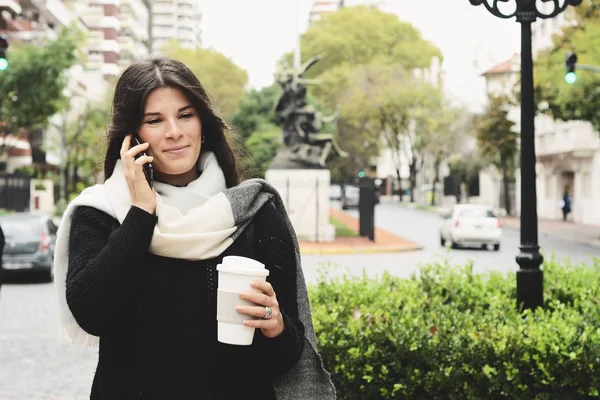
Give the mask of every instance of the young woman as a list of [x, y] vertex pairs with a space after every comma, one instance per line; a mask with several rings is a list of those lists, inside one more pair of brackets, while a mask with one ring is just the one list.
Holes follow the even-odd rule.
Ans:
[[[225, 138], [226, 125], [214, 112], [199, 80], [183, 63], [161, 57], [130, 66], [119, 79], [114, 96], [112, 122], [108, 132], [108, 146], [104, 165], [105, 183], [87, 189], [68, 206], [59, 230], [54, 261], [62, 329], [67, 338], [78, 344], [99, 345], [99, 358], [90, 399], [317, 399], [335, 398], [335, 391], [318, 355], [295, 234], [277, 192], [263, 180], [239, 182], [234, 155]], [[243, 293], [240, 297], [255, 305], [236, 307], [238, 313], [258, 318], [243, 323], [256, 329], [252, 346], [234, 346], [217, 342], [216, 304], [218, 280], [217, 266], [227, 254], [256, 258], [270, 271], [267, 281], [254, 284], [260, 293]]]

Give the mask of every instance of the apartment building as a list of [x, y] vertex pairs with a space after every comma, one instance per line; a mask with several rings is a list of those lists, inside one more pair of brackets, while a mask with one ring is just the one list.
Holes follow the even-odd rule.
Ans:
[[[47, 40], [56, 38], [58, 30], [65, 26], [76, 25], [85, 33], [87, 33], [87, 27], [67, 5], [59, 0], [21, 0], [20, 2], [7, 1], [0, 5], [0, 30], [8, 34], [13, 42], [40, 44]], [[52, 127], [52, 120], [50, 126], [46, 131], [38, 130], [28, 133], [26, 138], [14, 133], [0, 139], [8, 148], [7, 152], [2, 152], [2, 163], [8, 172], [12, 172], [17, 168], [34, 163], [50, 169], [59, 164], [58, 150], [49, 145], [56, 133], [57, 129]], [[89, 79], [84, 76], [84, 70], [81, 65], [75, 65], [69, 72], [68, 89], [85, 96], [87, 91]]]
[[309, 13], [309, 24], [313, 24], [315, 22], [321, 19], [323, 15], [337, 11], [340, 7], [342, 2], [339, 0], [315, 0]]
[[200, 24], [202, 15], [200, 9], [199, 0], [154, 0], [152, 7], [152, 54], [159, 54], [162, 46], [170, 40], [178, 40], [184, 48], [194, 48], [200, 44], [201, 40], [201, 31]]
[[83, 1], [74, 3], [74, 9], [77, 15], [81, 18], [88, 29], [87, 56], [86, 70], [91, 71], [99, 71], [104, 78], [109, 80], [117, 77], [120, 71], [118, 63], [120, 52], [120, 48], [118, 40], [121, 29], [121, 24], [119, 16], [120, 10], [120, 0], [85, 0]]
[[120, 50], [118, 64], [121, 71], [123, 70], [133, 62], [147, 58], [150, 53], [150, 11], [151, 9], [150, 0], [121, 0], [119, 18], [121, 29], [117, 40]]

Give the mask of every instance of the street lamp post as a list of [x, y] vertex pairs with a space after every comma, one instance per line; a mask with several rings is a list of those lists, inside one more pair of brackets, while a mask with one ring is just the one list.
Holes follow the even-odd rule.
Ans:
[[504, 12], [498, 7], [500, 3], [505, 3], [510, 0], [469, 0], [471, 4], [477, 6], [483, 4], [488, 11], [497, 17], [505, 19], [516, 17], [516, 21], [521, 24], [521, 129], [520, 136], [521, 140], [520, 157], [521, 181], [520, 251], [516, 258], [520, 268], [517, 272], [517, 298], [518, 306], [527, 309], [534, 309], [543, 304], [543, 273], [540, 267], [544, 259], [539, 251], [538, 238], [538, 229], [536, 183], [535, 128], [534, 121], [535, 113], [532, 48], [532, 24], [539, 18], [545, 19], [555, 17], [564, 11], [569, 5], [576, 6], [581, 4], [582, 0], [541, 0], [545, 3], [549, 2], [552, 6], [552, 12], [545, 13], [538, 9], [537, 0], [515, 0], [516, 6], [513, 12]]

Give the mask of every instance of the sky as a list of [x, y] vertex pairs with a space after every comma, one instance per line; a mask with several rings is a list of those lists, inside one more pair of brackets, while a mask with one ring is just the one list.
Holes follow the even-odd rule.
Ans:
[[[375, 2], [382, 10], [397, 15], [400, 20], [411, 23], [420, 30], [424, 37], [439, 47], [444, 57], [443, 65], [445, 88], [448, 96], [474, 111], [480, 111], [485, 103], [485, 82], [480, 74], [490, 67], [509, 58], [520, 49], [520, 27], [514, 20], [502, 20], [493, 16], [482, 6], [471, 6], [468, 0], [345, 0], [346, 5]], [[202, 11], [202, 46], [217, 49], [249, 73], [249, 86], [257, 89], [272, 84], [277, 60], [286, 52], [294, 49], [296, 45], [297, 31], [304, 32], [308, 26], [308, 15], [314, 0], [199, 0]]]

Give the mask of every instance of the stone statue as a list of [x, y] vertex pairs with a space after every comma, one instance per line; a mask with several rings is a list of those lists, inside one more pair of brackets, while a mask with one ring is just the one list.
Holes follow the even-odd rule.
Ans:
[[325, 116], [306, 101], [307, 85], [318, 84], [318, 80], [305, 79], [303, 76], [310, 67], [320, 60], [323, 56], [317, 56], [308, 60], [297, 70], [290, 68], [280, 68], [275, 77], [283, 90], [276, 106], [276, 114], [283, 131], [283, 145], [278, 152], [270, 168], [281, 169], [324, 168], [326, 161], [332, 150], [343, 158], [349, 155], [340, 149], [333, 134], [322, 132], [325, 124], [336, 122], [339, 116], [339, 110], [329, 116]]

